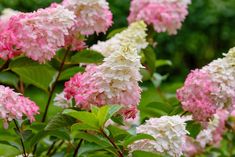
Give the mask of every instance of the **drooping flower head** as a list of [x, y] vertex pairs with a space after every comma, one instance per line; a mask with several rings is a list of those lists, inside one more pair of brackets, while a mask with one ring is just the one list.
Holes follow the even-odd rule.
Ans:
[[112, 14], [109, 9], [108, 3], [104, 0], [64, 0], [62, 3], [64, 7], [70, 10], [71, 11], [73, 11], [76, 16], [76, 24], [75, 33], [78, 32], [82, 34], [83, 35], [90, 35], [94, 33], [106, 32], [108, 28], [112, 25]]
[[229, 52], [224, 58], [220, 58], [212, 62], [206, 66], [199, 70], [192, 71], [187, 78], [184, 85], [181, 89], [177, 90], [177, 97], [180, 101], [184, 110], [192, 113], [195, 120], [202, 121], [207, 121], [215, 114], [217, 109], [225, 109], [229, 111], [229, 112], [233, 110], [235, 105], [235, 70], [234, 66], [235, 60], [235, 52], [233, 48]]
[[[65, 90], [64, 88], [65, 97], [68, 99], [74, 98], [78, 107], [85, 109], [90, 109], [90, 105], [95, 105], [100, 106], [108, 104], [117, 104], [124, 105], [126, 109], [122, 111], [125, 116], [129, 118], [132, 117], [134, 118], [137, 111], [136, 107], [139, 103], [141, 90], [137, 82], [141, 80], [141, 77], [139, 71], [142, 66], [140, 62], [139, 49], [136, 42], [130, 42], [131, 41], [136, 41], [132, 39], [134, 37], [140, 37], [138, 36], [133, 36], [130, 40], [129, 42], [124, 42], [125, 43], [117, 42], [111, 43], [107, 42], [107, 45], [103, 44], [105, 48], [111, 45], [110, 44], [114, 45], [110, 47], [115, 47], [114, 51], [110, 52], [107, 52], [108, 56], [104, 59], [104, 63], [100, 65], [87, 65], [86, 72], [82, 74], [78, 73], [67, 82], [65, 84]], [[145, 31], [146, 27], [140, 27], [140, 32]], [[136, 24], [142, 25], [143, 23], [141, 22]], [[145, 38], [146, 34], [141, 37]], [[128, 29], [132, 29], [131, 25]], [[126, 38], [125, 41], [129, 41]], [[142, 41], [146, 41], [143, 38]]]
[[176, 34], [178, 29], [180, 29], [183, 21], [184, 21], [186, 16], [188, 13], [187, 9], [188, 5], [191, 1], [189, 0], [132, 0], [131, 3], [130, 14], [128, 18], [129, 23], [133, 22], [134, 21], [143, 20], [149, 25], [153, 25], [155, 31], [160, 32], [167, 32], [170, 34]]
[[15, 16], [11, 17], [5, 30], [0, 34], [1, 38], [0, 45], [0, 53], [1, 51], [0, 57], [4, 59], [11, 58], [20, 53], [24, 53], [28, 57], [41, 63], [51, 59], [55, 54], [56, 50], [66, 45], [65, 44], [65, 36], [69, 35], [69, 31], [74, 25], [75, 19], [75, 15], [70, 11], [59, 5], [54, 4], [50, 7], [45, 9], [39, 9], [38, 11], [30, 13], [20, 13]]
[[140, 140], [135, 142], [129, 146], [130, 152], [137, 150], [147, 151], [151, 152], [162, 153], [167, 154], [174, 157], [179, 157], [184, 154], [182, 154], [183, 148], [184, 143], [185, 145], [185, 137], [188, 132], [186, 129], [186, 125], [185, 121], [187, 121], [191, 119], [190, 117], [171, 116], [163, 116], [159, 118], [152, 118], [146, 121], [146, 123], [136, 128], [137, 133], [141, 133], [148, 134], [154, 137], [156, 139], [154, 140], [150, 140], [146, 139]]
[[18, 119], [20, 120], [24, 117], [22, 116], [27, 116], [30, 121], [32, 122], [36, 119], [33, 117], [37, 114], [39, 114], [38, 109], [39, 111], [39, 108], [35, 103], [28, 99], [29, 98], [24, 97], [18, 93], [16, 93], [11, 89], [9, 87], [5, 87], [1, 85], [0, 86], [0, 118], [3, 119], [4, 123], [4, 127], [7, 128], [8, 126], [8, 122], [12, 121], [14, 119]]

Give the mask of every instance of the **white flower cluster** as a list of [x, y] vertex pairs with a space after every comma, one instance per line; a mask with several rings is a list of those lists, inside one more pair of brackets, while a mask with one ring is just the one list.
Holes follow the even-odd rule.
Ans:
[[147, 28], [146, 24], [142, 21], [140, 22], [132, 23], [128, 28], [120, 33], [117, 34], [109, 40], [105, 41], [99, 41], [98, 44], [92, 46], [91, 49], [97, 51], [101, 53], [106, 57], [107, 57], [120, 47], [121, 43], [125, 43], [128, 44], [133, 45], [133, 47], [137, 48], [138, 53], [141, 49], [148, 47], [147, 46], [148, 44], [146, 40], [147, 35], [146, 32]]
[[135, 151], [136, 150], [141, 150], [167, 154], [174, 157], [178, 157], [182, 155], [183, 147], [183, 146], [185, 142], [185, 135], [189, 133], [186, 129], [186, 125], [185, 121], [191, 120], [191, 117], [169, 116], [163, 116], [159, 118], [152, 118], [146, 121], [146, 124], [137, 127], [137, 133], [143, 133], [148, 134], [154, 137], [157, 140], [146, 140], [148, 139], [140, 140], [135, 142], [129, 147], [131, 152]]
[[224, 108], [231, 109], [235, 103], [235, 56], [235, 48], [234, 48], [230, 50], [228, 54], [226, 54], [224, 58], [220, 58], [216, 60], [215, 60], [206, 66], [201, 70], [207, 73], [211, 76], [212, 81], [218, 85], [218, 89], [213, 93], [212, 94], [217, 104], [214, 104], [219, 108]]

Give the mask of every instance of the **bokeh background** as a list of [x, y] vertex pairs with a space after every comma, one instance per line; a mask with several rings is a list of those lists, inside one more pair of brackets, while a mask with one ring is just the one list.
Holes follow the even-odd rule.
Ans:
[[[145, 81], [141, 84], [143, 91], [140, 106], [141, 116], [142, 120], [148, 117], [155, 116], [158, 112], [146, 106], [162, 106], [163, 110], [171, 105], [179, 104], [175, 97], [175, 92], [177, 88], [181, 87], [187, 75], [191, 69], [200, 68], [218, 57], [222, 57], [223, 53], [226, 53], [230, 48], [235, 46], [235, 0], [192, 0], [192, 3], [189, 7], [189, 14], [183, 24], [182, 29], [178, 31], [177, 35], [170, 36], [165, 33], [155, 33], [152, 35], [157, 45], [154, 49], [157, 59], [165, 60], [169, 60], [172, 62], [172, 66], [162, 66], [157, 68], [156, 71], [159, 75], [156, 75], [156, 80], [151, 80]], [[24, 12], [28, 12], [49, 6], [53, 2], [59, 2], [62, 0], [0, 0], [0, 12], [5, 8], [10, 8]], [[115, 29], [128, 26], [127, 19], [129, 12], [130, 0], [108, 0], [114, 16], [114, 24], [107, 34]], [[24, 94], [40, 105], [41, 110], [43, 110], [45, 102], [47, 99], [47, 94], [33, 86], [28, 86]], [[106, 40], [106, 34], [101, 34], [98, 36], [95, 35], [90, 37], [87, 42], [89, 46], [99, 40]], [[0, 144], [0, 155], [12, 154], [13, 150]], [[229, 142], [223, 141], [221, 147], [222, 148], [220, 154], [226, 156], [227, 146], [232, 147]], [[11, 138], [11, 136], [7, 136], [8, 132], [0, 128], [0, 138]], [[53, 116], [59, 109], [51, 105], [49, 116]], [[207, 151], [211, 153], [204, 156], [209, 156], [213, 155], [212, 151]], [[63, 89], [63, 84], [61, 81], [61, 86], [59, 90]], [[214, 150], [213, 152], [218, 152], [218, 150]]]

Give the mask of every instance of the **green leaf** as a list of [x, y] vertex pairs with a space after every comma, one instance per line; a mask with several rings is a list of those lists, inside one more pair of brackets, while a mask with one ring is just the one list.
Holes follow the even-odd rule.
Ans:
[[101, 146], [106, 147], [112, 146], [107, 139], [104, 138], [100, 136], [93, 134], [86, 133], [80, 132], [75, 136], [78, 138], [83, 139], [89, 142], [95, 143]]
[[116, 35], [116, 34], [121, 32], [127, 28], [125, 27], [121, 28], [120, 28], [112, 30], [107, 36], [107, 39], [109, 39]]
[[21, 80], [22, 80], [26, 83], [31, 84], [39, 88], [45, 90], [43, 91], [48, 91], [48, 88], [53, 80], [54, 76], [58, 73], [57, 72], [54, 68], [47, 64], [40, 64], [29, 59], [27, 58], [21, 57], [14, 60], [10, 63], [9, 68], [20, 76]]
[[174, 108], [170, 105], [166, 103], [156, 102], [152, 102], [143, 107], [140, 107], [141, 111], [147, 115], [149, 116], [147, 117], [161, 117], [161, 116], [169, 114], [173, 109]]
[[122, 115], [118, 115], [114, 116], [111, 118], [113, 122], [114, 122], [120, 125], [126, 125], [124, 123], [124, 119]]
[[142, 76], [142, 81], [146, 81], [151, 79], [151, 75], [149, 71], [145, 69], [140, 69], [140, 72]]
[[149, 46], [147, 48], [143, 50], [147, 64], [149, 71], [150, 69], [150, 71], [152, 75], [155, 71], [156, 65], [155, 66], [156, 62], [155, 64], [156, 60], [156, 55], [153, 48]]
[[[85, 142], [80, 148], [78, 154], [76, 155], [80, 157], [83, 153], [84, 155], [89, 153], [96, 152], [99, 150], [103, 150], [107, 148], [108, 148], [110, 147], [106, 147], [98, 145], [94, 143]], [[115, 152], [114, 153], [116, 156]]]
[[41, 131], [36, 134], [32, 137], [30, 141], [30, 145], [33, 146], [38, 143], [39, 143], [40, 140], [50, 135], [51, 136], [58, 137], [56, 138], [67, 140], [69, 141], [70, 140], [70, 136], [69, 136], [68, 132], [67, 132], [64, 130], [58, 130], [48, 131], [42, 130], [44, 131]]
[[188, 135], [194, 138], [196, 138], [197, 134], [198, 135], [202, 128], [202, 126], [198, 123], [194, 121], [188, 121], [187, 123], [186, 130], [188, 130], [190, 134]]
[[56, 130], [62, 128], [70, 127], [71, 125], [75, 123], [75, 119], [69, 116], [61, 114], [62, 113], [58, 113], [58, 114], [51, 118], [46, 127], [45, 126], [45, 130], [49, 131], [50, 130]]
[[110, 125], [108, 126], [108, 130], [109, 130], [111, 134], [114, 139], [120, 141], [125, 139], [123, 138], [127, 138], [125, 137], [130, 136], [130, 133], [129, 133], [125, 130], [118, 127], [117, 126]]
[[61, 75], [59, 79], [59, 81], [66, 80], [68, 80], [77, 73], [80, 72], [84, 72], [85, 68], [84, 70], [84, 67], [75, 66], [77, 67], [72, 67], [67, 69], [63, 71], [62, 71]]
[[93, 127], [89, 125], [82, 123], [77, 123], [73, 125], [72, 126], [71, 128], [72, 132], [80, 131], [78, 130], [83, 131], [91, 130], [94, 131], [100, 131], [95, 127]]
[[156, 68], [164, 66], [172, 66], [172, 62], [169, 60], [156, 60], [155, 64]]
[[19, 150], [21, 150], [21, 146], [17, 143], [12, 141], [5, 141], [1, 140], [0, 143], [1, 144], [7, 145], [15, 148]]
[[111, 118], [114, 114], [118, 112], [122, 107], [121, 105], [110, 105], [110, 106], [107, 119]]
[[133, 157], [164, 157], [162, 155], [151, 152], [139, 151], [134, 151], [132, 154]]
[[97, 117], [99, 121], [99, 126], [103, 128], [103, 127], [105, 123], [109, 118], [108, 113], [109, 115], [109, 106], [103, 106], [100, 108], [99, 109], [97, 113]]
[[86, 49], [88, 50], [83, 50], [77, 53], [73, 56], [72, 57], [71, 59], [72, 63], [76, 64], [83, 63], [102, 63], [104, 58], [104, 56], [100, 53], [96, 51], [92, 50], [90, 50]]
[[5, 72], [1, 72], [0, 75], [0, 83], [15, 86], [13, 87], [17, 88], [19, 82], [19, 78], [14, 73], [7, 71]]
[[85, 111], [78, 111], [71, 109], [67, 109], [63, 111], [63, 114], [65, 114], [69, 116], [73, 117], [77, 119], [83, 123], [95, 128], [99, 129], [99, 122], [96, 116], [93, 114], [89, 112]]
[[136, 141], [144, 139], [155, 140], [157, 140], [155, 138], [150, 135], [146, 134], [138, 134], [129, 138], [124, 141], [123, 145], [126, 147], [131, 144], [135, 142]]

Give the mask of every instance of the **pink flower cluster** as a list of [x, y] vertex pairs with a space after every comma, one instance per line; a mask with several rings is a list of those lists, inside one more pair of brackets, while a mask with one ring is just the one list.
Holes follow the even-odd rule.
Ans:
[[13, 16], [6, 22], [4, 22], [4, 27], [0, 26], [1, 30], [0, 35], [0, 58], [7, 60], [12, 58], [18, 55], [23, 54], [28, 57], [32, 59], [41, 63], [45, 63], [47, 61], [52, 59], [58, 49], [62, 47], [70, 48], [72, 50], [80, 50], [84, 48], [85, 44], [82, 39], [81, 34], [89, 35], [93, 33], [105, 32], [112, 23], [112, 15], [108, 8], [108, 4], [105, 0], [89, 1], [65, 0], [61, 5], [57, 4], [53, 4], [49, 7], [45, 9], [39, 9], [38, 11], [30, 13], [18, 13], [17, 15]]
[[224, 58], [220, 58], [203, 67], [202, 69], [192, 71], [188, 76], [182, 88], [177, 90], [177, 98], [181, 103], [184, 110], [192, 113], [195, 120], [202, 122], [206, 122], [215, 114], [218, 109], [224, 109], [230, 112], [234, 109], [235, 105], [235, 70], [234, 65], [235, 59], [234, 55], [235, 53], [235, 49], [231, 49], [228, 54], [226, 54]]
[[[75, 100], [77, 108], [78, 107], [89, 110], [92, 105], [101, 106], [109, 104], [118, 104], [123, 105], [124, 109], [120, 112], [127, 118], [135, 118], [137, 111], [137, 105], [139, 104], [140, 98], [141, 89], [138, 84], [139, 81], [141, 81], [141, 76], [139, 71], [142, 66], [140, 60], [139, 51], [147, 46], [146, 41], [146, 25], [142, 22], [137, 22], [130, 25], [127, 29], [105, 42], [100, 42], [94, 47], [98, 48], [102, 46], [102, 49], [106, 50], [105, 52], [106, 56], [103, 63], [99, 65], [87, 65], [86, 72], [77, 74], [65, 83], [65, 88], [62, 94], [56, 98], [55, 104], [59, 106], [68, 106], [66, 101], [65, 104], [60, 102], [64, 102], [64, 96], [69, 102], [73, 97]], [[126, 32], [132, 32], [133, 36], [126, 35]]]
[[76, 23], [74, 33], [80, 32], [83, 35], [90, 35], [94, 33], [94, 32], [98, 33], [102, 32], [106, 32], [108, 28], [112, 25], [112, 14], [106, 1], [107, 0], [64, 0], [62, 4], [63, 4], [63, 6], [71, 11], [73, 11], [76, 16]]
[[200, 70], [194, 70], [189, 74], [185, 82], [183, 87], [181, 89], [177, 90], [177, 97], [181, 102], [183, 109], [192, 113], [193, 114], [193, 118], [200, 121], [206, 121], [215, 113], [217, 108], [216, 109], [215, 102], [211, 94], [212, 93], [217, 90], [218, 90], [216, 84], [213, 83], [208, 74]]
[[167, 32], [170, 34], [176, 34], [178, 29], [180, 29], [182, 24], [181, 24], [185, 19], [185, 18], [188, 13], [187, 9], [188, 5], [190, 2], [190, 0], [132, 0], [131, 4], [130, 13], [129, 17], [128, 18], [129, 23], [134, 22], [132, 21], [144, 20], [148, 25], [152, 25], [157, 32]]
[[35, 120], [34, 115], [39, 114], [38, 109], [39, 111], [39, 107], [33, 102], [27, 98], [19, 94], [20, 93], [15, 93], [13, 90], [8, 87], [3, 87], [5, 86], [0, 85], [0, 118], [3, 119], [4, 123], [4, 127], [7, 128], [8, 126], [8, 122], [14, 120], [12, 119], [17, 119], [21, 120], [23, 116], [27, 116], [28, 118], [31, 122]]

